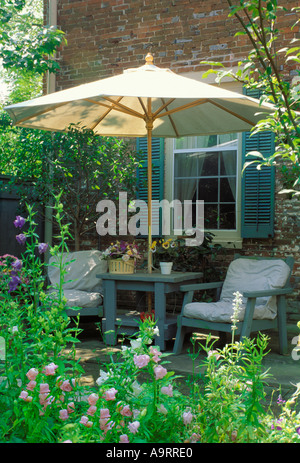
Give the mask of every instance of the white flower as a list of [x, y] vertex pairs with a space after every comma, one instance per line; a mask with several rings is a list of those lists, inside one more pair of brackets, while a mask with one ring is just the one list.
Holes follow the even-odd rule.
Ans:
[[102, 370], [100, 370], [100, 376], [96, 381], [96, 382], [99, 386], [103, 384], [109, 377], [109, 374]]
[[143, 389], [137, 381], [134, 381], [131, 386], [133, 393], [134, 396], [136, 397], [141, 393]]
[[142, 344], [142, 339], [140, 338], [138, 338], [135, 340], [130, 341], [131, 346], [133, 350], [136, 350], [141, 348]]
[[159, 332], [159, 328], [156, 326], [153, 330], [153, 335], [159, 336], [160, 335]]

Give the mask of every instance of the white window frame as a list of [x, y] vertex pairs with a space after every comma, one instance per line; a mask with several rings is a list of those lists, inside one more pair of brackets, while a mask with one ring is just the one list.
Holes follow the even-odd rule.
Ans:
[[[204, 229], [214, 234], [214, 243], [219, 244], [225, 247], [229, 247], [239, 249], [242, 247], [241, 229], [241, 189], [242, 167], [242, 134], [238, 134], [237, 165], [237, 171], [236, 184], [237, 188], [236, 193], [236, 230], [216, 230]], [[174, 139], [167, 139], [165, 145], [165, 198], [170, 202], [177, 198], [174, 198], [175, 160], [175, 151], [177, 152], [180, 150], [174, 150], [175, 142], [174, 144]], [[173, 230], [173, 221], [172, 216], [170, 218], [172, 226], [173, 234], [177, 236], [176, 230]], [[193, 149], [190, 151], [195, 152], [201, 149]], [[183, 152], [188, 152], [188, 150], [184, 148]], [[204, 151], [208, 151], [208, 148], [201, 150]]]

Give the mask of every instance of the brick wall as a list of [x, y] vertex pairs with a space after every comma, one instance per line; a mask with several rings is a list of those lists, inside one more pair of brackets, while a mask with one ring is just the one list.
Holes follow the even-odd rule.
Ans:
[[[57, 54], [61, 69], [56, 79], [56, 90], [67, 88], [83, 83], [121, 73], [123, 69], [143, 65], [146, 53], [151, 50], [156, 65], [169, 68], [178, 73], [185, 73], [195, 71], [204, 71], [206, 66], [199, 64], [203, 60], [213, 60], [220, 61], [229, 66], [233, 66], [246, 55], [250, 48], [247, 38], [243, 36], [233, 37], [239, 29], [239, 22], [234, 18], [228, 18], [229, 10], [227, 0], [102, 0], [57, 0], [57, 10], [58, 26], [65, 32], [68, 43]], [[282, 185], [280, 175], [277, 176], [275, 235], [273, 239], [263, 240], [244, 240], [241, 253], [247, 255], [268, 255], [283, 256], [292, 254], [296, 259], [295, 274], [300, 276], [300, 247], [299, 243], [300, 227], [300, 204], [298, 199], [291, 199], [279, 194]], [[291, 25], [297, 20], [294, 15], [281, 13], [278, 18], [278, 26], [282, 31], [282, 47], [299, 34], [296, 29], [291, 33]], [[289, 300], [289, 322], [294, 325], [300, 318], [300, 296], [298, 290]], [[277, 3], [290, 9], [298, 5], [298, 1], [286, 0]], [[232, 257], [234, 251], [228, 250], [226, 260], [222, 260], [218, 265], [227, 266]], [[296, 74], [295, 70], [284, 66], [283, 71], [287, 79]], [[47, 17], [48, 0], [45, 0], [45, 12]], [[93, 243], [92, 236], [87, 245]]]
[[[57, 78], [57, 90], [119, 73], [125, 68], [143, 65], [145, 55], [149, 50], [155, 56], [155, 65], [169, 67], [177, 73], [203, 70], [204, 66], [199, 63], [203, 60], [216, 60], [232, 66], [245, 56], [249, 49], [248, 39], [243, 36], [233, 37], [239, 29], [239, 22], [234, 18], [228, 18], [229, 8], [226, 0], [105, 0], [57, 0], [57, 10], [58, 26], [65, 32], [68, 43], [57, 55], [62, 69]], [[292, 15], [279, 15], [279, 21], [283, 31], [282, 45], [293, 36], [289, 28], [296, 18]], [[294, 0], [279, 1], [287, 7], [298, 6], [298, 2]], [[47, 11], [48, 0], [45, 1]]]

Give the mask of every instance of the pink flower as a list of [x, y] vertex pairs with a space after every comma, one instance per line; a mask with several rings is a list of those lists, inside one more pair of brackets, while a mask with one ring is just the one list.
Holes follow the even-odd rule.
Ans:
[[129, 417], [130, 416], [132, 416], [132, 410], [131, 412], [130, 407], [129, 405], [125, 405], [121, 410], [121, 412], [120, 410], [121, 415]]
[[94, 415], [97, 410], [97, 407], [93, 405], [91, 405], [87, 411], [87, 415]]
[[29, 380], [35, 380], [37, 375], [38, 375], [39, 372], [38, 371], [36, 368], [32, 368], [26, 373], [26, 377], [27, 376]]
[[27, 384], [26, 388], [29, 390], [33, 391], [37, 383], [35, 382], [37, 381], [32, 380]]
[[68, 411], [67, 409], [63, 409], [59, 411], [59, 418], [64, 421], [68, 419], [69, 416]]
[[44, 368], [43, 373], [44, 373], [48, 376], [52, 376], [55, 375], [55, 370], [59, 367], [56, 365], [52, 362], [53, 363], [51, 363]]
[[172, 385], [168, 385], [167, 387], [162, 387], [161, 389], [161, 393], [165, 395], [167, 395], [171, 397], [173, 396], [173, 389]]
[[182, 416], [184, 424], [185, 425], [186, 425], [190, 424], [193, 418], [193, 416], [191, 412], [189, 410], [188, 412], [184, 412]]
[[128, 434], [124, 434], [120, 436], [120, 438], [119, 442], [122, 443], [129, 443], [129, 439], [127, 435]]
[[108, 418], [101, 419], [101, 417], [99, 421], [100, 427], [100, 429], [103, 430], [107, 430], [107, 426]]
[[157, 363], [162, 359], [158, 358], [161, 356], [161, 352], [156, 348], [155, 349], [152, 345], [149, 350], [150, 352], [153, 356], [152, 358], [155, 363]]
[[71, 385], [69, 380], [65, 380], [59, 385], [61, 386], [59, 386], [61, 390], [65, 392], [69, 392], [73, 390], [73, 389], [72, 385]]
[[41, 383], [40, 386], [40, 393], [43, 394], [50, 393], [50, 391], [48, 383]]
[[100, 409], [100, 418], [103, 419], [108, 418], [106, 419], [110, 418], [110, 413], [109, 409], [105, 408], [104, 409]]
[[89, 428], [92, 427], [93, 423], [87, 419], [89, 418], [85, 416], [82, 416], [80, 422], [80, 423]]
[[146, 354], [142, 355], [136, 355], [135, 353], [134, 358], [134, 363], [138, 368], [142, 368], [148, 364], [150, 360], [150, 357], [147, 355]]
[[71, 402], [67, 404], [67, 407], [68, 413], [71, 413], [75, 411], [75, 406], [74, 402]]
[[160, 365], [159, 365], [154, 368], [154, 370], [155, 376], [157, 380], [160, 379], [161, 379], [167, 374], [167, 370], [163, 367]]
[[99, 397], [97, 394], [93, 393], [89, 395], [88, 399], [88, 403], [91, 405], [96, 405], [97, 401], [98, 401]]
[[140, 422], [136, 421], [129, 423], [128, 426], [131, 433], [136, 434], [140, 425]]
[[118, 391], [114, 388], [112, 388], [110, 389], [106, 391], [105, 390], [105, 394], [104, 396], [105, 400], [109, 401], [111, 400], [115, 400], [116, 397], [115, 396]]
[[27, 391], [22, 391], [19, 396], [19, 398], [20, 398], [27, 402], [30, 402], [34, 399], [30, 396], [29, 396]]

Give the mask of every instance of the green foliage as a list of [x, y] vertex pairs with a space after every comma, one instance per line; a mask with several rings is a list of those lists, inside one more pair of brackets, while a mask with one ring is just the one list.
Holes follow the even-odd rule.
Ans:
[[85, 234], [94, 229], [97, 218], [96, 206], [99, 201], [109, 196], [110, 201], [118, 201], [119, 191], [127, 191], [129, 199], [135, 198], [136, 182], [136, 170], [139, 163], [138, 157], [129, 143], [115, 138], [96, 136], [92, 130], [80, 129], [73, 124], [66, 133], [60, 132], [53, 133], [45, 131], [5, 127], [0, 134], [0, 173], [11, 176], [9, 186], [14, 188], [24, 202], [40, 204], [44, 206], [50, 203], [53, 197], [63, 190], [61, 201], [64, 207], [64, 212], [67, 222], [71, 224], [76, 249], [80, 248], [81, 241]]
[[[261, 102], [271, 102], [274, 106], [274, 112], [263, 119], [254, 127], [253, 132], [270, 131], [274, 133], [276, 138], [276, 151], [267, 158], [263, 157], [259, 161], [260, 165], [270, 165], [275, 164], [278, 158], [282, 158], [286, 163], [288, 169], [292, 168], [294, 172], [299, 170], [300, 138], [300, 117], [298, 112], [299, 106], [300, 87], [298, 81], [292, 84], [286, 81], [286, 78], [281, 69], [290, 69], [291, 65], [299, 76], [297, 65], [300, 61], [300, 48], [299, 39], [295, 36], [286, 47], [282, 47], [282, 38], [283, 34], [277, 27], [277, 18], [279, 14], [285, 14], [290, 18], [295, 16], [295, 23], [291, 28], [291, 33], [297, 25], [300, 19], [296, 19], [300, 9], [296, 7], [289, 10], [283, 6], [279, 6], [276, 0], [271, 0], [263, 2], [259, 0], [243, 0], [236, 4], [232, 0], [227, 0], [230, 7], [230, 16], [234, 16], [240, 22], [241, 30], [237, 32], [236, 36], [243, 35], [247, 37], [252, 48], [247, 57], [239, 62], [237, 71], [227, 70], [222, 63], [205, 62], [222, 69], [210, 69], [206, 74], [213, 73], [217, 74], [217, 82], [228, 76], [244, 84], [247, 88], [263, 90], [263, 94], [260, 98]], [[299, 189], [300, 178], [298, 174], [292, 185], [285, 192], [293, 190], [296, 195], [300, 194]]]
[[2, 66], [6, 69], [24, 70], [39, 74], [43, 74], [47, 71], [54, 72], [60, 67], [54, 57], [55, 52], [58, 47], [65, 43], [64, 33], [52, 26], [43, 26], [42, 2], [34, 2], [31, 0], [1, 0], [0, 5], [0, 57], [2, 61]]

